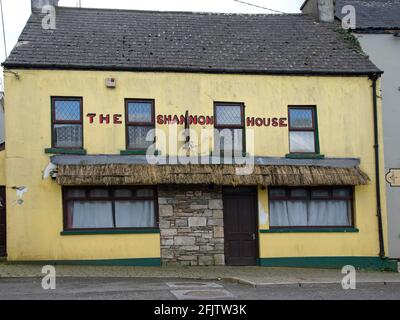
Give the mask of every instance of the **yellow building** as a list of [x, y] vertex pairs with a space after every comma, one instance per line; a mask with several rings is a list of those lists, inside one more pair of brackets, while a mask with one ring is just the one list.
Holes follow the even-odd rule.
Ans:
[[43, 19], [51, 21], [47, 15], [34, 11], [16, 46], [4, 64], [6, 121], [5, 179], [7, 198], [7, 259], [11, 262], [147, 265], [242, 265], [340, 267], [348, 264], [364, 268], [394, 269], [396, 264], [386, 259], [387, 233], [385, 195], [382, 185], [383, 167], [380, 100], [378, 96], [380, 71], [363, 55], [350, 46], [338, 33], [304, 15], [240, 15], [180, 13], [65, 8], [57, 7], [55, 28], [43, 28]]

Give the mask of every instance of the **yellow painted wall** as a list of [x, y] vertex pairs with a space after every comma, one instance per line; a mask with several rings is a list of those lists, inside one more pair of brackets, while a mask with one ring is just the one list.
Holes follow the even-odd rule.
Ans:
[[0, 151], [0, 186], [4, 186], [6, 185], [6, 181], [5, 172], [6, 171], [5, 164], [5, 150], [1, 150], [3, 151]]
[[[49, 162], [49, 156], [43, 150], [51, 146], [50, 113], [50, 96], [82, 96], [84, 113], [124, 114], [124, 98], [155, 98], [156, 114], [183, 114], [186, 110], [199, 115], [213, 115], [213, 101], [245, 102], [246, 106], [246, 116], [263, 117], [287, 117], [287, 105], [317, 105], [320, 136], [321, 153], [328, 157], [361, 157], [361, 168], [373, 179], [370, 185], [356, 188], [356, 225], [360, 232], [351, 234], [261, 234], [260, 257], [337, 256], [378, 256], [378, 239], [374, 177], [373, 122], [371, 82], [367, 77], [309, 77], [159, 73], [17, 70], [20, 75], [19, 81], [10, 73], [5, 73], [6, 105], [13, 105], [6, 112], [6, 131], [7, 139], [6, 162], [7, 170], [6, 174], [8, 211], [8, 251], [10, 260], [75, 259], [110, 259], [154, 257], [160, 257], [159, 235], [59, 236], [62, 229], [62, 209], [61, 188], [54, 181], [42, 179], [42, 172]], [[125, 149], [125, 125], [99, 125], [97, 120], [91, 126], [85, 116], [84, 125], [84, 146], [89, 154], [118, 154]], [[253, 155], [282, 157], [289, 152], [287, 128], [259, 127], [254, 129], [255, 138], [255, 150], [247, 150]], [[26, 186], [29, 190], [24, 196], [22, 205], [16, 204], [16, 193], [11, 190], [12, 186]], [[265, 190], [260, 190], [260, 210], [268, 216], [268, 202]], [[106, 77], [116, 77], [117, 89], [106, 89], [105, 82]], [[268, 219], [259, 228], [268, 229]], [[168, 126], [157, 126], [166, 131]], [[383, 211], [386, 222], [386, 207]], [[198, 130], [202, 126], [192, 126]]]

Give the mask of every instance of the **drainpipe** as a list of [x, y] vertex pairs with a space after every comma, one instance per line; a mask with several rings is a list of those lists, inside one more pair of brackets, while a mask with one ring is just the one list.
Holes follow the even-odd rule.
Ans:
[[379, 150], [380, 152], [379, 143], [378, 114], [377, 91], [377, 81], [381, 75], [375, 74], [371, 74], [370, 78], [372, 82], [373, 95], [373, 99], [374, 131], [374, 138], [375, 160], [375, 171], [376, 185], [377, 207], [378, 228], [379, 238], [379, 249], [380, 247], [379, 255], [381, 259], [385, 258], [384, 236], [383, 233], [382, 211], [381, 194], [380, 171], [380, 157]]

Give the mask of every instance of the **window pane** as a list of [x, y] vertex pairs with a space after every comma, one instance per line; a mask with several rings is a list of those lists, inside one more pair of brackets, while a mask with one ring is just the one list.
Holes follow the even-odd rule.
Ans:
[[119, 190], [115, 190], [115, 197], [130, 198], [132, 197], [132, 190], [128, 189], [117, 189]]
[[334, 189], [333, 192], [333, 197], [336, 198], [351, 197], [352, 193], [353, 192], [349, 189]]
[[128, 105], [128, 122], [152, 123], [152, 103], [148, 102], [129, 102]]
[[112, 207], [111, 202], [105, 202], [71, 201], [68, 206], [69, 212], [69, 219], [68, 224], [70, 228], [80, 229], [91, 228], [113, 228]]
[[67, 189], [66, 196], [72, 198], [86, 198], [86, 193], [84, 189]]
[[270, 210], [270, 227], [292, 227], [307, 226], [308, 222], [307, 201], [278, 201], [274, 200], [276, 201], [271, 201]]
[[314, 132], [290, 132], [290, 152], [295, 153], [305, 152], [308, 153], [315, 153], [315, 137]]
[[240, 153], [243, 151], [243, 129], [220, 129], [222, 130], [215, 129], [215, 151], [223, 151], [228, 153], [234, 151]]
[[80, 101], [78, 100], [67, 100], [63, 101], [59, 100], [54, 101], [55, 109], [55, 120], [72, 121], [79, 121], [81, 118], [81, 108]]
[[331, 195], [329, 195], [329, 190], [319, 189], [321, 190], [312, 190], [312, 198], [327, 198]]
[[93, 189], [95, 190], [90, 190], [89, 195], [90, 197], [97, 198], [107, 198], [109, 197], [109, 193], [108, 190], [102, 189]]
[[296, 128], [300, 129], [309, 128], [313, 128], [313, 111], [310, 109], [289, 109], [290, 115], [290, 128]]
[[307, 189], [292, 189], [290, 192], [290, 196], [293, 198], [307, 198], [308, 194], [308, 193]]
[[62, 124], [55, 124], [54, 127], [54, 146], [57, 147], [82, 148], [82, 125]]
[[154, 195], [154, 191], [151, 189], [140, 189], [136, 190], [136, 196], [139, 197], [152, 197]]
[[[146, 149], [151, 145], [154, 143], [154, 128], [152, 127], [140, 126], [131, 126], [129, 127], [128, 128], [128, 144], [129, 148], [134, 149]], [[149, 133], [149, 139], [147, 139], [151, 141], [146, 141], [146, 138]]]
[[272, 188], [270, 191], [270, 197], [273, 198], [280, 198], [285, 197], [287, 196], [286, 189], [280, 188]]
[[309, 205], [309, 226], [352, 226], [351, 216], [351, 212], [350, 208], [351, 202], [346, 200], [342, 201], [333, 200], [329, 201], [311, 201]]
[[219, 125], [242, 125], [242, 106], [216, 106], [215, 110], [216, 114], [216, 123]]
[[304, 226], [311, 227], [348, 227], [352, 226], [352, 220], [351, 211], [352, 202], [349, 200], [293, 200], [288, 201], [282, 200], [270, 200], [270, 223], [271, 227], [300, 227]]
[[154, 202], [150, 200], [148, 201], [115, 201], [116, 227], [124, 228], [147, 227], [155, 227], [154, 210]]

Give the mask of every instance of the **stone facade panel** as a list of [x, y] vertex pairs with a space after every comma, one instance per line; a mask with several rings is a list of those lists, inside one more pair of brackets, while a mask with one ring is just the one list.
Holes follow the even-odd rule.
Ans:
[[224, 239], [223, 214], [222, 187], [196, 186], [181, 186], [159, 186], [159, 213], [161, 236], [161, 257], [164, 265], [201, 266], [224, 265]]

